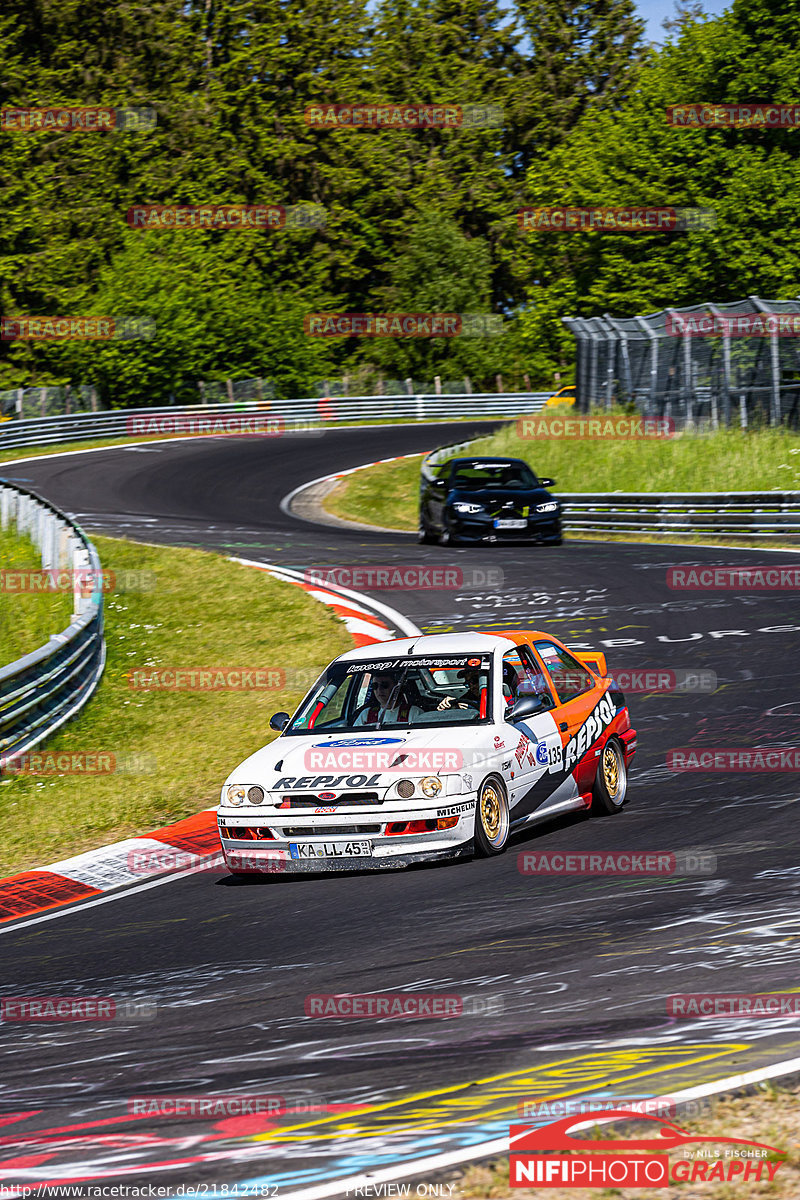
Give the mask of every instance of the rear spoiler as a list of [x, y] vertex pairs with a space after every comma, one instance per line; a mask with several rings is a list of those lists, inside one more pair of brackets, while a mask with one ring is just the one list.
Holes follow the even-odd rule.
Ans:
[[601, 652], [582, 652], [572, 651], [575, 657], [582, 663], [587, 666], [598, 675], [605, 677], [608, 673], [605, 655]]

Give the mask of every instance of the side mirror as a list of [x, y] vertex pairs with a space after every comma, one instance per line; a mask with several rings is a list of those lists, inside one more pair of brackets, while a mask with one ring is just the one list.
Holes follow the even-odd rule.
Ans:
[[282, 732], [288, 724], [290, 719], [289, 714], [285, 712], [277, 712], [270, 718], [269, 727], [275, 731]]
[[445, 478], [438, 476], [433, 479], [432, 483], [435, 488], [440, 489], [446, 488], [447, 482]]
[[528, 695], [520, 697], [505, 715], [505, 720], [512, 723], [546, 710], [553, 706], [547, 702], [549, 698], [544, 693], [535, 695]]
[[555, 485], [556, 481], [551, 478], [544, 478], [539, 481], [541, 486], [545, 488], [548, 488]]

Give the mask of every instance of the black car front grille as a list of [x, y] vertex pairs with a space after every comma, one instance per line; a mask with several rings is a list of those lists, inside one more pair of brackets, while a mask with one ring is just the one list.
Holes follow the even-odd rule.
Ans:
[[300, 838], [307, 839], [312, 836], [327, 837], [331, 835], [340, 835], [351, 836], [357, 834], [379, 834], [381, 830], [381, 824], [354, 824], [348, 825], [306, 827], [285, 827], [279, 831], [284, 838]]
[[348, 792], [340, 795], [336, 798], [331, 800], [323, 800], [314, 794], [297, 794], [285, 795], [281, 797], [283, 808], [302, 809], [324, 807], [357, 806], [381, 804], [382, 802], [377, 792]]

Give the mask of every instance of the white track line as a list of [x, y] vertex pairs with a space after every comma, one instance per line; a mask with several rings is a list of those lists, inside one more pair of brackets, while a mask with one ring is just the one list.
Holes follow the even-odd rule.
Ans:
[[[326, 583], [325, 588], [335, 595], [352, 599], [365, 608], [374, 610], [392, 623], [399, 632], [408, 637], [421, 636], [421, 630], [407, 617], [395, 609], [360, 592]], [[284, 575], [294, 582], [307, 583], [304, 572], [267, 563], [235, 557], [231, 560], [241, 564], [262, 569], [274, 574], [279, 578]]]

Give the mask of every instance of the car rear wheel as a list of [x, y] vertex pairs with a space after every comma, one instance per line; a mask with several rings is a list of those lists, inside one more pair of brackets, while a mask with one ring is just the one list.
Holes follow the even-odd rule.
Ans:
[[477, 856], [484, 857], [498, 855], [504, 851], [509, 835], [510, 820], [507, 796], [503, 787], [498, 779], [490, 776], [481, 786], [476, 804], [475, 825], [475, 848]]
[[592, 806], [591, 810], [593, 815], [608, 815], [620, 812], [626, 799], [627, 787], [627, 772], [621, 745], [616, 737], [610, 737], [606, 743], [601, 754], [594, 785]]

